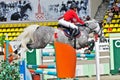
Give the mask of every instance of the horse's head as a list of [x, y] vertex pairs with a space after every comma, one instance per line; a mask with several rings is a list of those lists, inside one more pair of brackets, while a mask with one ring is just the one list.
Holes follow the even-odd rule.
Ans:
[[98, 35], [103, 42], [105, 39], [104, 35], [103, 34], [103, 29], [99, 24], [99, 22], [94, 19], [92, 19], [88, 21], [85, 22], [89, 25], [87, 26], [90, 30], [90, 32], [94, 32], [94, 34], [98, 34]]
[[24, 14], [26, 11], [27, 13], [28, 8], [31, 12], [32, 11], [32, 7], [31, 7], [30, 3], [25, 3], [27, 4], [23, 4], [25, 5], [21, 7], [21, 12], [19, 13]]
[[100, 27], [99, 23], [94, 19], [84, 22], [88, 24], [87, 27], [87, 29], [88, 27], [90, 31], [89, 32], [89, 33], [93, 32], [99, 34], [97, 35], [102, 36], [102, 27]]
[[24, 7], [26, 7], [26, 8], [31, 10], [32, 12], [32, 8], [30, 4], [31, 3], [27, 3]]

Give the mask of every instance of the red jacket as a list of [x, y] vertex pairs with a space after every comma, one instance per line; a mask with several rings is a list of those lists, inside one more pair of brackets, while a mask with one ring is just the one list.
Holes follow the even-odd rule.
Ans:
[[70, 9], [70, 10], [67, 11], [63, 16], [64, 20], [69, 21], [73, 23], [79, 23], [83, 25], [84, 24], [85, 24], [83, 20], [80, 19], [75, 11]]

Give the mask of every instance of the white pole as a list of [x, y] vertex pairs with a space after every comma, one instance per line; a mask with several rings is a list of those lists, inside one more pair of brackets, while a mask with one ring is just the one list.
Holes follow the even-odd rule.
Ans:
[[[43, 58], [42, 54], [43, 50], [41, 48], [39, 53], [40, 61], [40, 65], [44, 64], [43, 63]], [[44, 79], [44, 75], [42, 74], [40, 74], [40, 80], [43, 80]]]
[[96, 55], [95, 60], [96, 58], [96, 80], [100, 80], [100, 64], [99, 51], [99, 41], [98, 39], [95, 43], [95, 48], [96, 52], [95, 50]]

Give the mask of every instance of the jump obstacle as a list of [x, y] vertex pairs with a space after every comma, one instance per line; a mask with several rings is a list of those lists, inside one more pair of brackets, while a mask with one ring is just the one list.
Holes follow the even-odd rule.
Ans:
[[[21, 61], [23, 62], [19, 64], [21, 64], [20, 71], [21, 69], [24, 70], [23, 72], [27, 71], [26, 70], [26, 69], [22, 67], [25, 67], [30, 68], [30, 72], [33, 73], [40, 74], [44, 74], [48, 75], [57, 76], [57, 72], [48, 71], [42, 70], [45, 69], [55, 69], [57, 67], [54, 65], [26, 65], [25, 61]], [[40, 68], [42, 69], [35, 70], [31, 70], [31, 68]], [[91, 54], [86, 54], [86, 57], [90, 57], [89, 56]], [[95, 55], [92, 55], [90, 56], [91, 58], [95, 57]], [[80, 56], [79, 54], [78, 56]], [[25, 80], [24, 78], [23, 80]], [[25, 74], [26, 74], [26, 73], [25, 72]]]
[[[100, 80], [100, 74], [99, 67], [100, 63], [99, 65], [99, 59], [98, 61], [99, 57], [99, 44], [98, 46], [99, 42], [94, 42], [96, 43], [95, 46], [96, 51], [96, 55], [92, 55], [94, 54], [90, 55], [89, 54], [83, 55], [77, 54], [77, 57], [83, 57], [81, 56], [88, 57], [93, 57], [91, 58], [95, 57], [96, 59], [96, 80]], [[58, 73], [54, 72], [45, 72], [42, 70], [38, 70], [40, 71], [36, 70], [35, 71], [33, 70], [30, 72], [35, 72], [41, 74], [45, 73], [45, 74], [49, 75], [48, 74], [52, 75], [53, 74], [54, 76]], [[55, 56], [54, 52], [53, 54], [48, 54], [50, 53], [46, 52], [41, 55], [46, 56], [52, 56], [50, 55]], [[38, 66], [38, 65], [34, 66], [36, 65], [33, 66], [37, 68], [38, 67], [38, 69], [40, 65]], [[32, 64], [31, 66], [33, 67]], [[46, 68], [48, 67], [43, 67]], [[97, 44], [97, 48], [96, 46]], [[54, 67], [55, 69], [55, 66]], [[41, 68], [42, 68], [42, 67], [41, 66]]]
[[[58, 60], [62, 58], [59, 56], [59, 54], [65, 54], [65, 52], [63, 53], [60, 52], [61, 50], [59, 51], [57, 50], [59, 47], [57, 47], [55, 49], [58, 54], [56, 55], [58, 57], [56, 58], [56, 65], [57, 67], [56, 68], [57, 68], [57, 71], [58, 73], [55, 72], [45, 72], [45, 71], [41, 70], [38, 71], [37, 69], [36, 71], [32, 70], [32, 72], [38, 72], [39, 74], [46, 73], [46, 74], [54, 75], [55, 76], [57, 74], [57, 76], [59, 76], [61, 78], [62, 77], [62, 78], [66, 78], [66, 77], [69, 78], [69, 77], [72, 78], [72, 77], [75, 77], [75, 74], [74, 73], [75, 73], [75, 66], [76, 66], [76, 58], [75, 58], [76, 56], [75, 56], [76, 54], [75, 54], [75, 50], [73, 51], [73, 48], [70, 45], [69, 46], [65, 44], [66, 46], [71, 47], [71, 48], [67, 48], [67, 50], [70, 49], [69, 51], [71, 52], [68, 52], [69, 54], [64, 55], [66, 57], [67, 56], [68, 57], [66, 61], [67, 61], [67, 66], [66, 63], [65, 64], [62, 64], [63, 67], [63, 65], [65, 66], [64, 69], [62, 69], [60, 67], [61, 66], [61, 62], [63, 63], [64, 61], [63, 60]], [[26, 69], [21, 64], [23, 63], [21, 62], [21, 64], [20, 64], [21, 65], [21, 68], [23, 70], [22, 68], [24, 68], [24, 70]], [[68, 68], [70, 65], [75, 64], [75, 65], [71, 66], [71, 68]], [[74, 70], [71, 70], [72, 67]], [[62, 49], [64, 49], [64, 51], [66, 50], [63, 48]], [[71, 71], [74, 71], [71, 73]], [[65, 57], [64, 59], [66, 59]], [[73, 63], [71, 64], [71, 62]], [[65, 71], [64, 73], [63, 71]], [[23, 75], [25, 75], [24, 73]], [[25, 71], [22, 71], [25, 72]], [[70, 64], [68, 65], [68, 64]], [[61, 70], [63, 70], [61, 71]], [[68, 72], [66, 73], [66, 72]], [[72, 48], [72, 49], [71, 48]], [[58, 52], [57, 51], [58, 51]], [[60, 53], [59, 52], [60, 52]], [[59, 66], [58, 66], [59, 65]], [[52, 74], [53, 73], [53, 74]], [[21, 74], [22, 75], [22, 74]], [[62, 75], [61, 75], [62, 74]]]
[[[47, 72], [43, 70], [30, 70], [30, 72], [32, 72], [42, 74], [52, 75], [56, 76], [57, 73], [55, 72], [48, 72], [50, 71]], [[35, 65], [37, 66], [33, 65], [28, 65], [29, 67], [32, 66], [31, 69], [32, 67], [45, 68], [55, 68], [55, 66], [49, 66], [45, 67], [44, 65]], [[83, 55], [79, 54], [77, 54], [77, 57], [89, 57], [94, 58], [96, 56], [92, 54], [93, 55], [87, 54]], [[48, 57], [48, 53], [43, 53], [44, 57], [45, 56], [47, 55]], [[98, 79], [96, 80], [99, 80], [99, 72], [96, 73], [98, 73], [97, 77]], [[97, 68], [99, 68], [97, 65], [99, 64], [96, 64]], [[20, 80], [24, 80], [26, 79], [22, 79]], [[23, 70], [23, 65], [22, 68]], [[97, 50], [97, 52], [98, 52], [98, 51]], [[54, 53], [54, 55], [55, 55], [55, 54]], [[26, 66], [25, 65], [25, 67], [26, 67]]]
[[[20, 80], [27, 80], [26, 75], [27, 74], [26, 71], [27, 68], [25, 67], [27, 67], [26, 64], [25, 60], [21, 60], [23, 61], [20, 61], [20, 73], [21, 77], [20, 75]], [[37, 70], [30, 69], [28, 70], [32, 73], [43, 74], [52, 75], [56, 76], [56, 72], [47, 71], [47, 72], [41, 69]], [[38, 66], [34, 66], [36, 68], [38, 68]], [[33, 66], [31, 67], [28, 68], [33, 68]], [[53, 68], [54, 70], [54, 67], [50, 67]]]

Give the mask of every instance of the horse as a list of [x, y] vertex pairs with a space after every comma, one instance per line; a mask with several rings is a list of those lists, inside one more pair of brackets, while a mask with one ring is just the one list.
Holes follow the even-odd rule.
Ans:
[[69, 9], [68, 8], [65, 4], [62, 4], [62, 6], [60, 10], [60, 12], [65, 12]]
[[20, 12], [16, 12], [11, 15], [11, 20], [20, 20], [18, 19], [23, 20], [21, 19], [26, 18], [27, 20], [28, 16], [26, 13], [28, 9], [31, 11], [32, 11], [32, 7], [31, 7], [30, 3], [28, 3], [26, 4], [25, 5], [20, 7]]
[[69, 38], [67, 37], [62, 29], [50, 27], [48, 26], [30, 25], [24, 29], [24, 31], [14, 40], [16, 41], [20, 41], [21, 46], [20, 47], [24, 48], [25, 52], [26, 51], [30, 49], [42, 49], [46, 47], [48, 43], [49, 44], [55, 43], [53, 42], [55, 41], [54, 34], [57, 34], [58, 38], [56, 38], [56, 42], [57, 41], [68, 44], [70, 44], [73, 48], [75, 44], [76, 45], [75, 49], [78, 49], [86, 47], [86, 45], [89, 45], [91, 41], [93, 44], [93, 40], [89, 41], [88, 38], [89, 40], [89, 34], [93, 32], [93, 33], [97, 33], [98, 35], [102, 37], [102, 36], [104, 37], [102, 33], [102, 28], [100, 27], [98, 22], [94, 19], [92, 20], [84, 22], [88, 24], [89, 25], [85, 27], [81, 27], [79, 28], [80, 34], [79, 38], [78, 36], [74, 39], [73, 40], [69, 40]]

